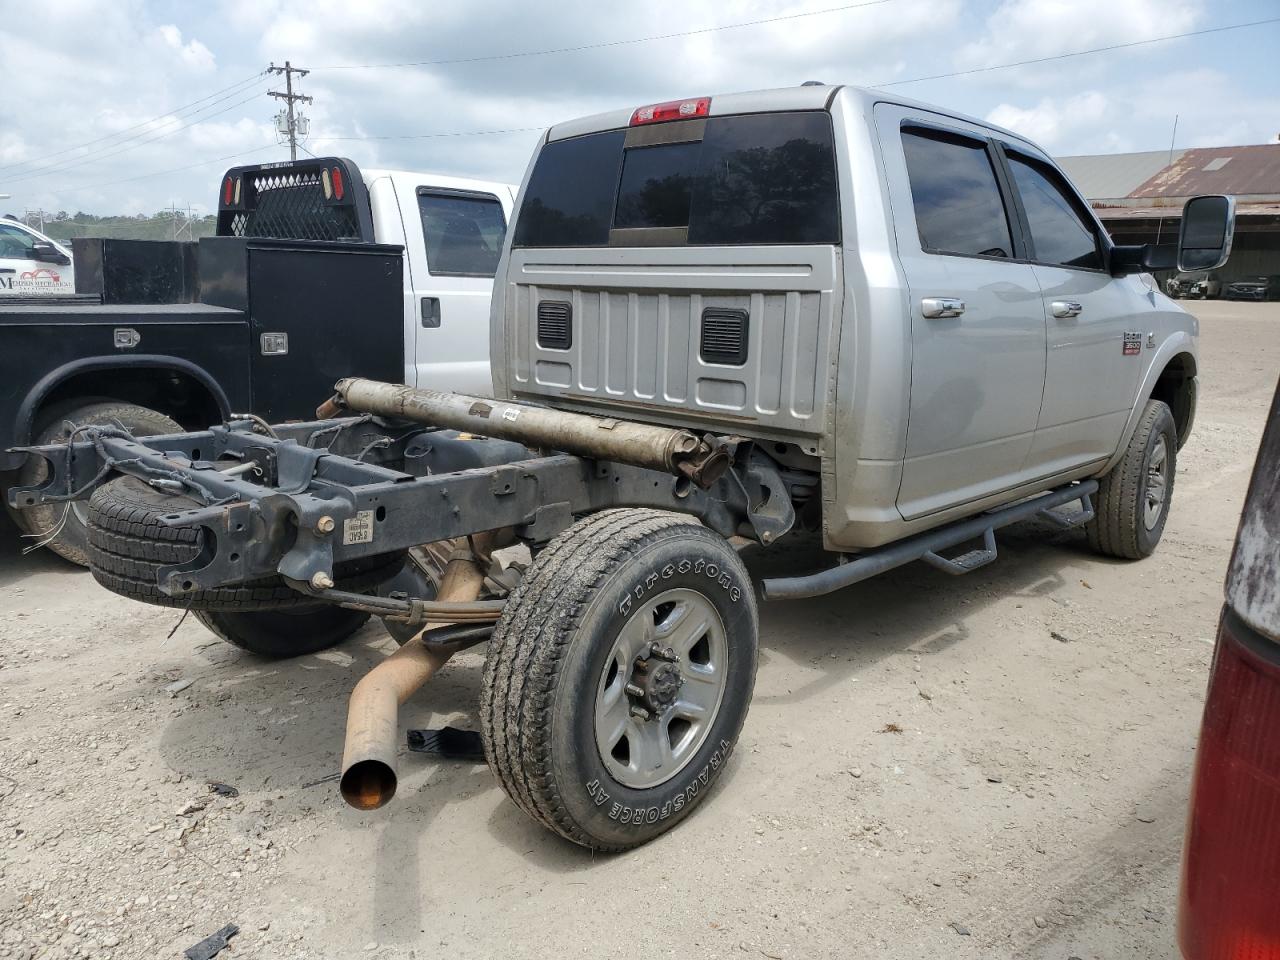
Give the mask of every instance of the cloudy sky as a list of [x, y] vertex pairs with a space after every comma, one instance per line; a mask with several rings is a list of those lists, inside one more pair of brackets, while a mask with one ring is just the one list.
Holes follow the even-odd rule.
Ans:
[[519, 181], [540, 128], [577, 115], [686, 96], [820, 81], [876, 85], [992, 120], [1026, 134], [1059, 155], [1168, 148], [1175, 113], [1179, 147], [1269, 142], [1280, 132], [1280, 74], [1275, 61], [1280, 22], [1013, 67], [1000, 65], [1279, 17], [1275, 0], [884, 0], [851, 4], [832, 0], [648, 0], [644, 4], [562, 0], [554, 5], [500, 0], [219, 0], [198, 4], [176, 0], [63, 0], [33, 8], [16, 0], [0, 0], [0, 189], [0, 208], [148, 214], [171, 204], [213, 207], [218, 174], [228, 165], [288, 159], [273, 130], [278, 103], [265, 95], [283, 83], [261, 73], [271, 60], [311, 68], [299, 89], [315, 97], [306, 147], [317, 155], [346, 155], [360, 164]]

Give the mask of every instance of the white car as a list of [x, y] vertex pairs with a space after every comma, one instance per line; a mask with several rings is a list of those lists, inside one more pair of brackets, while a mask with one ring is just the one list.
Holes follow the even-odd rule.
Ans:
[[0, 217], [0, 296], [33, 296], [59, 294], [75, 293], [74, 275], [70, 250], [50, 238], [18, 221]]

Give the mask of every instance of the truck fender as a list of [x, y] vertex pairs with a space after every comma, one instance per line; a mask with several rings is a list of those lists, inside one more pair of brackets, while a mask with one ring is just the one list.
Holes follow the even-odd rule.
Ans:
[[205, 387], [213, 398], [223, 418], [227, 418], [231, 410], [225, 391], [207, 371], [188, 360], [164, 355], [139, 354], [127, 356], [107, 356], [80, 358], [57, 367], [46, 374], [28, 391], [18, 408], [13, 434], [16, 445], [24, 445], [30, 442], [37, 412], [44, 401], [59, 384], [72, 377], [85, 373], [116, 369], [168, 369], [187, 375]]
[[1164, 340], [1147, 366], [1137, 394], [1136, 399], [1115, 452], [1096, 476], [1102, 476], [1109, 472], [1123, 457], [1147, 401], [1152, 396], [1159, 378], [1173, 358], [1185, 352], [1198, 361], [1196, 345], [1193, 337], [1183, 331], [1177, 331]]

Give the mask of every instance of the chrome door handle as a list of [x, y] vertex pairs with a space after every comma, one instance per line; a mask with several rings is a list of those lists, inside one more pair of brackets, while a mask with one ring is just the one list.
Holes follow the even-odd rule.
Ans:
[[1051, 304], [1052, 315], [1056, 318], [1072, 318], [1078, 316], [1082, 311], [1083, 307], [1078, 301], [1053, 301]]
[[940, 298], [924, 298], [921, 302], [922, 315], [926, 318], [932, 319], [951, 318], [957, 317], [964, 313], [966, 305], [963, 300], [952, 298], [938, 297]]

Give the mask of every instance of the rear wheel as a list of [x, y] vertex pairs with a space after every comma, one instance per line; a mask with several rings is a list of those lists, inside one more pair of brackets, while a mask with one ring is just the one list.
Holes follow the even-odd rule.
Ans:
[[[56, 407], [44, 415], [36, 431], [34, 446], [66, 442], [76, 428], [83, 426], [121, 426], [136, 437], [181, 433], [182, 427], [164, 414], [133, 404], [115, 401]], [[16, 525], [35, 542], [42, 542], [60, 556], [82, 566], [89, 566], [88, 503], [82, 500], [69, 503], [49, 503], [12, 512]], [[18, 476], [18, 485], [29, 486], [43, 483], [48, 475], [48, 466], [42, 458], [29, 457]]]
[[1153, 553], [1161, 538], [1172, 500], [1178, 447], [1176, 425], [1168, 406], [1161, 401], [1148, 400], [1123, 456], [1111, 471], [1099, 481], [1095, 518], [1086, 527], [1090, 545], [1101, 554], [1125, 559], [1142, 559]]
[[571, 841], [599, 850], [621, 850], [646, 842], [675, 825], [702, 801], [724, 767], [745, 719], [757, 667], [757, 616], [752, 586], [742, 562], [727, 541], [686, 517], [651, 509], [609, 510], [581, 521], [550, 543], [512, 593], [489, 646], [482, 687], [481, 722], [487, 758], [507, 794], [529, 815]]

